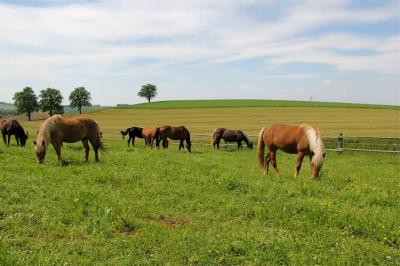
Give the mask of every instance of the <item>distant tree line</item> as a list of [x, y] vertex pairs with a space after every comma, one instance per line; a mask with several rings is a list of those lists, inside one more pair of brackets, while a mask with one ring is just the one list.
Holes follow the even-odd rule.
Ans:
[[[37, 97], [35, 93], [31, 87], [25, 87], [22, 91], [15, 93], [13, 98], [17, 113], [22, 114], [26, 114], [31, 121], [31, 115], [32, 113], [40, 110], [44, 112], [48, 112], [51, 117], [54, 114], [64, 114], [64, 106], [62, 105], [63, 97], [61, 93], [58, 89], [53, 88], [49, 88], [40, 91], [39, 97]], [[69, 97], [70, 102], [70, 106], [74, 108], [78, 108], [80, 115], [82, 112], [82, 106], [91, 106], [91, 99], [90, 92], [83, 87], [79, 87], [74, 89], [71, 93]]]

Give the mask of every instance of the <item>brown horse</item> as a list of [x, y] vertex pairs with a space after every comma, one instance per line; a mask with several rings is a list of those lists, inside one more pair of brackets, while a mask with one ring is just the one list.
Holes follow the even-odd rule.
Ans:
[[[4, 143], [8, 145], [9, 147], [11, 135], [15, 135], [17, 145], [25, 146], [26, 142], [28, 138], [28, 132], [25, 133], [24, 129], [23, 128], [19, 123], [17, 120], [11, 119], [13, 120], [5, 120], [1, 121], [0, 126], [0, 130], [2, 133]], [[8, 139], [6, 141], [6, 137], [7, 135]]]
[[94, 150], [96, 163], [99, 161], [98, 154], [98, 149], [105, 149], [101, 141], [101, 133], [98, 124], [92, 119], [82, 117], [74, 118], [64, 118], [59, 115], [53, 115], [43, 122], [40, 128], [36, 141], [34, 141], [36, 155], [40, 165], [44, 161], [47, 149], [51, 143], [57, 154], [59, 163], [61, 160], [61, 148], [63, 142], [71, 143], [79, 141], [82, 141], [85, 151], [85, 161], [88, 161], [89, 149], [89, 141]]
[[[259, 133], [258, 144], [258, 160], [259, 164], [264, 170], [264, 175], [268, 174], [269, 161], [272, 165], [279, 176], [279, 171], [277, 167], [276, 158], [276, 151], [279, 149], [287, 153], [297, 154], [297, 158], [295, 170], [295, 177], [299, 173], [304, 156], [309, 155], [311, 164], [311, 173], [314, 178], [318, 177], [318, 175], [322, 167], [325, 154], [325, 148], [322, 139], [318, 130], [311, 126], [306, 124], [303, 124], [298, 126], [284, 125], [273, 125], [268, 128], [263, 127]], [[269, 151], [264, 161], [264, 151], [266, 145]]]
[[186, 147], [189, 152], [191, 152], [191, 147], [190, 134], [188, 130], [183, 126], [176, 127], [168, 126], [163, 126], [159, 128], [157, 128], [156, 135], [156, 144], [157, 148], [159, 148], [159, 144], [162, 139], [162, 144], [164, 149], [168, 148], [168, 138], [174, 140], [178, 140], [180, 141], [179, 146], [179, 151], [182, 147], [184, 150], [184, 141], [186, 141]]
[[155, 127], [144, 127], [142, 131], [142, 135], [145, 139], [145, 149], [148, 146], [150, 146], [152, 149], [153, 147], [154, 140], [156, 140], [156, 136], [157, 128]]
[[240, 130], [228, 130], [224, 128], [216, 128], [212, 133], [211, 140], [211, 144], [214, 148], [214, 150], [216, 145], [219, 150], [220, 139], [224, 139], [225, 143], [230, 142], [237, 142], [237, 148], [238, 150], [242, 148], [242, 141], [246, 142], [247, 147], [251, 149], [253, 148], [253, 144], [250, 139], [248, 135], [244, 132]]

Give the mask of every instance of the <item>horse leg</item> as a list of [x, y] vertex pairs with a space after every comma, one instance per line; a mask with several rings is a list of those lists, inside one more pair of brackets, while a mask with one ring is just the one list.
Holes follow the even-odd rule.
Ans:
[[53, 142], [55, 143], [52, 142], [52, 146], [53, 146], [56, 152], [59, 164], [62, 160], [61, 155], [61, 149], [62, 143], [57, 143]]
[[9, 146], [10, 142], [11, 134], [8, 134], [8, 139], [7, 146]]
[[276, 156], [276, 151], [270, 151], [271, 163], [273, 166], [275, 170], [277, 175], [280, 176], [280, 173], [277, 167]]
[[268, 175], [269, 166], [270, 160], [271, 162], [271, 157], [269, 151], [265, 158], [264, 167], [264, 175]]
[[19, 146], [20, 146], [19, 138], [16, 134], [15, 137], [18, 147]]
[[7, 144], [6, 138], [6, 134], [3, 132], [2, 131], [3, 140], [4, 144]]
[[297, 177], [299, 173], [301, 166], [304, 156], [304, 154], [300, 152], [299, 152], [297, 157], [296, 164], [295, 172], [294, 177]]
[[98, 151], [99, 148], [97, 143], [96, 139], [91, 139], [89, 140], [91, 145], [93, 148], [95, 155], [95, 161], [98, 162], [99, 162]]
[[132, 138], [132, 145], [134, 148], [135, 137], [134, 135]]
[[88, 142], [88, 141], [89, 140], [85, 139], [81, 141], [83, 142], [82, 143], [84, 147], [85, 153], [85, 157], [84, 159], [86, 163], [88, 160], [89, 152], [90, 148]]

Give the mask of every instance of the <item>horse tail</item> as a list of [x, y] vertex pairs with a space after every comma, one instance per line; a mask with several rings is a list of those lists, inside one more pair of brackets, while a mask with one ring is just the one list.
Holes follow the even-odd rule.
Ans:
[[97, 145], [100, 150], [104, 152], [106, 151], [104, 144], [102, 141], [102, 132], [99, 131], [97, 135]]
[[260, 167], [264, 168], [264, 164], [265, 164], [264, 160], [265, 160], [264, 156], [265, 144], [263, 139], [263, 135], [265, 130], [265, 127], [263, 127], [260, 131], [258, 137], [257, 151], [258, 161]]
[[312, 151], [313, 155], [312, 154], [311, 164], [319, 171], [323, 165], [323, 161], [325, 153], [325, 147], [321, 137], [320, 132], [316, 129], [308, 125], [303, 125], [304, 132], [308, 141], [310, 151]]
[[215, 145], [216, 137], [217, 128], [215, 128], [212, 133], [211, 138], [211, 146], [214, 146]]
[[122, 134], [124, 140], [124, 137], [128, 134], [129, 130], [129, 129], [124, 130], [126, 131], [120, 131], [121, 135]]

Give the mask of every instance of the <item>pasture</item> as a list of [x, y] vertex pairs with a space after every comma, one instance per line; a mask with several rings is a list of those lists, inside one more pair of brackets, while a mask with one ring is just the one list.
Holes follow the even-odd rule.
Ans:
[[[278, 152], [278, 165], [283, 176], [277, 177], [273, 171], [265, 178], [257, 165], [255, 150], [244, 149], [238, 152], [232, 147], [215, 151], [204, 145], [194, 145], [192, 154], [177, 151], [177, 145], [171, 145], [168, 151], [143, 149], [143, 140], [137, 140], [135, 148], [129, 147], [116, 132], [131, 126], [149, 126], [167, 124], [184, 125], [193, 133], [210, 133], [215, 127], [240, 128], [255, 136], [262, 126], [278, 122], [297, 123], [306, 122], [318, 126], [324, 136], [334, 136], [341, 132], [349, 136], [399, 136], [399, 110], [385, 109], [279, 107], [145, 110], [141, 109], [109, 109], [87, 115], [98, 121], [102, 129], [107, 152], [100, 154], [100, 163], [95, 164], [92, 150], [87, 164], [83, 162], [82, 144], [65, 144], [61, 154], [67, 163], [58, 166], [54, 150], [50, 148], [43, 166], [36, 163], [31, 136], [25, 149], [14, 145], [9, 148], [0, 145], [1, 174], [0, 179], [0, 264], [7, 264], [185, 264], [255, 264], [335, 265], [340, 264], [400, 264], [400, 187], [399, 183], [400, 159], [398, 155], [348, 152], [341, 154], [328, 152], [320, 181], [310, 179], [309, 163], [306, 159], [298, 178], [293, 177], [295, 157]], [[41, 121], [22, 123], [31, 132], [36, 132]]]

